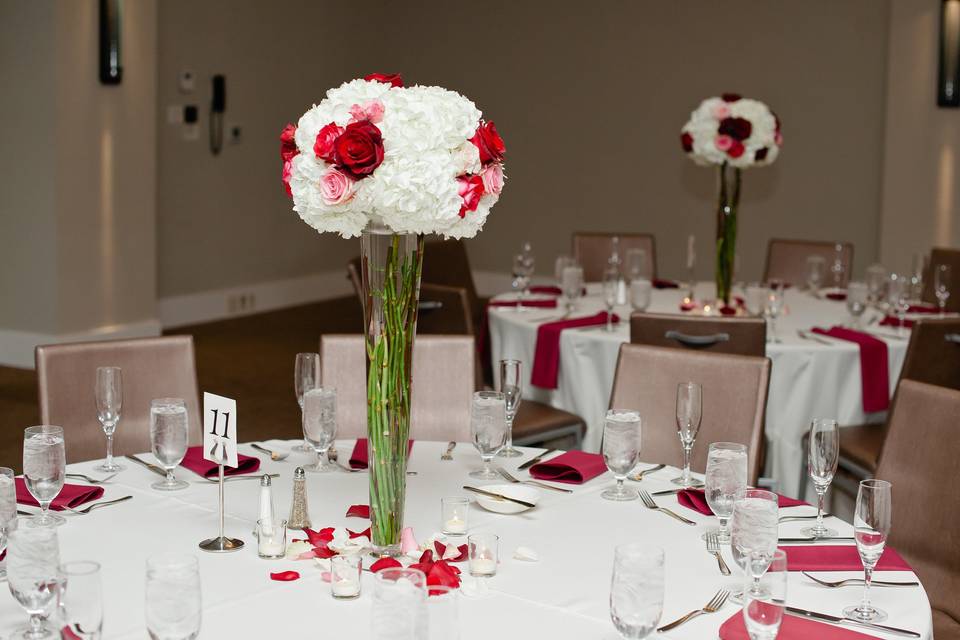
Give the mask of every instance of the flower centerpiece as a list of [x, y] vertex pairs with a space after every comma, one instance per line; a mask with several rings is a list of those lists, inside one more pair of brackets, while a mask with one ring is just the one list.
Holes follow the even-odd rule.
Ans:
[[683, 149], [694, 162], [703, 166], [716, 165], [719, 169], [719, 198], [717, 215], [716, 266], [716, 278], [717, 298], [725, 307], [729, 306], [734, 266], [741, 169], [770, 164], [776, 159], [783, 142], [779, 118], [764, 103], [725, 92], [722, 96], [705, 99], [692, 113], [690, 119], [682, 129], [681, 142]]
[[471, 238], [481, 229], [504, 184], [503, 162], [505, 146], [492, 121], [485, 121], [473, 102], [455, 92], [432, 86], [404, 87], [400, 75], [373, 74], [329, 90], [323, 100], [304, 113], [296, 126], [289, 124], [281, 134], [282, 179], [297, 215], [319, 232], [338, 232], [343, 238], [360, 237], [364, 319], [366, 332], [369, 469], [372, 543], [380, 555], [397, 555], [403, 520], [411, 400], [410, 381], [425, 233], [450, 238]]

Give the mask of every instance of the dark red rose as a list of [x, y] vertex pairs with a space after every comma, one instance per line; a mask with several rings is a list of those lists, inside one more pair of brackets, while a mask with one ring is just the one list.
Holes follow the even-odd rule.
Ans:
[[739, 141], [734, 141], [730, 148], [727, 151], [728, 156], [735, 159], [740, 157], [744, 154], [745, 149], [744, 145]]
[[503, 140], [498, 133], [493, 122], [481, 122], [472, 138], [468, 139], [478, 148], [480, 158], [482, 165], [492, 161], [498, 162], [502, 161], [505, 153], [505, 145]]
[[768, 154], [769, 150], [767, 147], [759, 148], [755, 153], [755, 162], [761, 162], [765, 160]]
[[280, 153], [282, 160], [286, 162], [290, 160], [299, 153], [295, 141], [296, 126], [288, 123], [283, 130], [280, 137], [281, 144]]
[[733, 103], [742, 99], [741, 95], [734, 93], [724, 93], [720, 95], [723, 100], [728, 103]]
[[334, 147], [335, 162], [340, 169], [352, 177], [359, 180], [369, 175], [382, 163], [384, 155], [384, 149], [381, 130], [371, 122], [367, 120], [348, 124], [341, 135], [335, 140]]
[[398, 73], [392, 74], [373, 73], [363, 77], [365, 81], [373, 81], [391, 85], [393, 87], [403, 87], [402, 75]]
[[681, 141], [682, 147], [685, 152], [690, 153], [693, 149], [693, 139], [691, 135], [687, 132], [683, 132], [681, 136]]
[[461, 219], [465, 217], [467, 211], [475, 211], [483, 194], [484, 189], [482, 177], [478, 175], [471, 175], [469, 176], [462, 176], [457, 178], [458, 184], [458, 191], [463, 200], [459, 213]]
[[314, 149], [315, 155], [320, 159], [330, 163], [335, 163], [335, 142], [344, 132], [344, 128], [332, 122], [322, 127], [315, 140]]
[[742, 141], [748, 138], [752, 131], [752, 125], [750, 121], [746, 119], [737, 117], [728, 117], [721, 120], [718, 129], [718, 134], [723, 135], [727, 135], [737, 141]]

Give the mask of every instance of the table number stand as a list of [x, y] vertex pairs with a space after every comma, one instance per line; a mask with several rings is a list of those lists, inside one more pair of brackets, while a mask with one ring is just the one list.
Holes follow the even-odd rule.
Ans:
[[[236, 436], [236, 428], [230, 433], [230, 418], [232, 414], [236, 425], [236, 404], [234, 400], [204, 392], [204, 458], [218, 464], [219, 490], [219, 536], [199, 542], [199, 548], [207, 552], [216, 553], [232, 552], [243, 548], [244, 542], [237, 538], [229, 538], [224, 535], [224, 493], [225, 477], [224, 468], [226, 463], [233, 467], [237, 467]], [[223, 435], [218, 434], [217, 430], [219, 417], [223, 417]]]

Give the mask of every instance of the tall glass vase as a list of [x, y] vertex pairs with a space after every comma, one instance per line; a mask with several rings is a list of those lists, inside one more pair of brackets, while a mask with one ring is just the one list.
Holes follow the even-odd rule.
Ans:
[[719, 198], [717, 216], [716, 263], [716, 273], [715, 273], [717, 297], [725, 306], [729, 306], [730, 302], [736, 252], [737, 214], [740, 192], [740, 178], [741, 170], [724, 163], [719, 168]]
[[408, 448], [410, 429], [412, 352], [416, 328], [424, 243], [424, 238], [415, 234], [396, 234], [381, 226], [371, 225], [361, 233], [361, 248], [364, 319], [366, 330], [368, 459], [371, 526], [371, 541], [377, 555], [399, 555], [404, 513]]

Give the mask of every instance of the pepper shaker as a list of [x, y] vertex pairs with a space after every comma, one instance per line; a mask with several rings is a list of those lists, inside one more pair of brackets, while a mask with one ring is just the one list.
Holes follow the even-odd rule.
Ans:
[[310, 528], [311, 524], [308, 512], [305, 479], [305, 474], [302, 467], [297, 467], [294, 472], [293, 489], [293, 495], [290, 515], [287, 522], [287, 529], [299, 529]]

